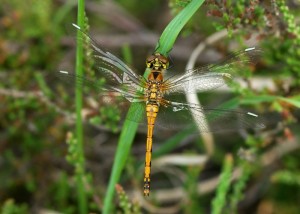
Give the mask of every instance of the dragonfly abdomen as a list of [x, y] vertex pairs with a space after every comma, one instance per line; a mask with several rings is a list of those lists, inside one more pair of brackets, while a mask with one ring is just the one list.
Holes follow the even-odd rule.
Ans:
[[151, 166], [152, 146], [152, 139], [154, 126], [158, 111], [159, 111], [159, 107], [156, 103], [146, 104], [147, 121], [148, 125], [147, 137], [146, 148], [145, 160], [144, 179], [144, 194], [145, 196], [149, 196], [150, 190], [150, 178]]

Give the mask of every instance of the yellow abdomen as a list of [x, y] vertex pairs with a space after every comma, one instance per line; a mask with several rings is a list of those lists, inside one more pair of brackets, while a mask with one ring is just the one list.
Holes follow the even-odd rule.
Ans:
[[150, 190], [150, 179], [151, 165], [152, 145], [152, 140], [154, 125], [157, 114], [157, 113], [159, 110], [159, 108], [157, 104], [147, 104], [146, 107], [147, 119], [148, 127], [147, 136], [146, 149], [145, 160], [144, 179], [144, 194], [145, 196], [149, 196]]

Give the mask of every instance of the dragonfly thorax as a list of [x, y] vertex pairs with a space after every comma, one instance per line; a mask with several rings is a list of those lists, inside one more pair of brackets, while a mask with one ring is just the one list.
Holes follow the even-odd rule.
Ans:
[[160, 71], [152, 70], [150, 74], [148, 76], [148, 81], [151, 83], [155, 83], [160, 82], [160, 84], [163, 80], [163, 76], [161, 72]]
[[161, 72], [151, 72], [148, 77], [146, 95], [148, 104], [149, 102], [154, 104], [154, 103], [159, 106], [159, 103], [163, 95], [162, 89], [162, 85], [163, 79]]
[[159, 53], [155, 53], [147, 58], [146, 63], [147, 68], [151, 68], [151, 69], [159, 71], [167, 69], [169, 65], [169, 61], [168, 58], [164, 56]]

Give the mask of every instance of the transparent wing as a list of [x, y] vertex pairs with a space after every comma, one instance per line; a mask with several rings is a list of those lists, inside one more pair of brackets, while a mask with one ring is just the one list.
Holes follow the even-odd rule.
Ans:
[[176, 75], [172, 77], [167, 79], [164, 83], [165, 87], [165, 93], [168, 94], [178, 92], [196, 92], [212, 90], [219, 87], [229, 83], [232, 79], [232, 77], [242, 74], [245, 70], [244, 68], [250, 65], [255, 65], [260, 56], [262, 51], [254, 47], [252, 48], [248, 48], [242, 51], [234, 53], [225, 60], [218, 63], [200, 67], [186, 71], [185, 74], [180, 75]]
[[265, 127], [262, 119], [257, 115], [253, 113], [245, 111], [238, 111], [221, 109], [205, 108], [195, 104], [190, 104], [165, 100], [164, 100], [158, 114], [157, 123], [160, 127], [175, 129], [188, 127], [193, 126], [200, 126], [203, 133], [204, 132], [215, 132], [235, 130], [242, 129], [261, 129]]
[[[76, 85], [76, 87], [86, 87], [90, 88], [98, 93], [99, 96], [118, 97], [122, 97], [126, 98], [127, 101], [132, 102], [140, 102], [145, 101], [146, 98], [144, 92], [145, 88], [141, 85], [137, 85], [131, 82], [132, 83], [125, 83], [117, 85], [111, 85], [104, 82], [106, 81], [101, 81], [93, 80], [83, 76], [77, 75], [73, 73], [65, 71], [60, 71], [56, 73], [56, 74], [59, 78], [64, 80], [64, 82], [67, 82]], [[133, 85], [138, 86], [138, 89], [134, 88]]]
[[[99, 107], [112, 106], [112, 108], [117, 107], [121, 123], [126, 119], [137, 123], [146, 124], [145, 100], [146, 100], [145, 96], [142, 90], [137, 90], [133, 88], [124, 84], [119, 86], [114, 86], [108, 85], [102, 82], [97, 82], [96, 80], [92, 80], [85, 77], [72, 74], [65, 71], [60, 71], [58, 75], [60, 79], [64, 78], [64, 82], [67, 81], [71, 84], [77, 87], [84, 89], [88, 88], [97, 93], [98, 95], [97, 103]], [[87, 92], [90, 93], [90, 90]]]
[[87, 46], [92, 55], [94, 64], [95, 76], [93, 76], [93, 80], [89, 79], [85, 76], [81, 76], [77, 75], [73, 72], [63, 71], [58, 72], [56, 75], [57, 76], [65, 81], [73, 84], [76, 83], [76, 87], [85, 86], [89, 87], [105, 96], [106, 95], [112, 96], [112, 95], [125, 97], [128, 101], [133, 102], [145, 101], [144, 92], [146, 81], [143, 77], [137, 74], [132, 70], [123, 62], [118, 58], [112, 54], [106, 51], [102, 50], [92, 38], [87, 34], [77, 25], [73, 24], [73, 25], [77, 31], [77, 39]]
[[146, 125], [147, 124], [146, 113], [146, 103], [144, 102], [136, 102], [138, 103], [133, 103], [130, 107], [126, 115], [126, 119], [131, 121]]
[[96, 41], [87, 34], [77, 25], [73, 24], [73, 25], [77, 30], [78, 34], [77, 35], [77, 39], [89, 44], [92, 50], [92, 54], [94, 58], [95, 63], [95, 67], [97, 71], [104, 75], [108, 77], [112, 82], [122, 84], [129, 83], [133, 86], [139, 87], [137, 86], [146, 82], [143, 76], [137, 74], [123, 62], [117, 57], [109, 52], [104, 50], [100, 48]]

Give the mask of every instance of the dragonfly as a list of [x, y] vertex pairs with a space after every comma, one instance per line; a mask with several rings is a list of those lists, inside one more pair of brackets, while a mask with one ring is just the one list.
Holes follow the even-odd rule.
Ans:
[[107, 83], [99, 85], [96, 80], [91, 80], [67, 71], [59, 71], [60, 75], [66, 77], [73, 79], [80, 85], [89, 85], [100, 92], [101, 96], [120, 97], [129, 103], [136, 103], [135, 111], [128, 113], [126, 119], [137, 122], [147, 123], [147, 132], [143, 186], [143, 190], [144, 196], [149, 196], [150, 192], [150, 183], [152, 147], [153, 141], [154, 126], [157, 124], [162, 127], [171, 128], [175, 126], [188, 125], [195, 123], [205, 132], [253, 128], [251, 129], [261, 129], [265, 126], [260, 120], [258, 115], [254, 113], [245, 111], [238, 111], [226, 109], [206, 108], [200, 105], [174, 100], [173, 95], [200, 92], [212, 90], [220, 87], [229, 84], [240, 71], [241, 67], [255, 64], [261, 52], [260, 50], [254, 47], [243, 50], [233, 54], [225, 60], [220, 62], [188, 70], [183, 74], [175, 74], [165, 78], [165, 73], [169, 72], [170, 62], [168, 57], [156, 52], [146, 58], [146, 67], [149, 72], [147, 77], [138, 74], [134, 71], [120, 59], [111, 53], [102, 49], [93, 38], [92, 38], [78, 26], [74, 24], [72, 25], [77, 29], [79, 37], [90, 44], [95, 65], [95, 72], [101, 76], [106, 76]]

